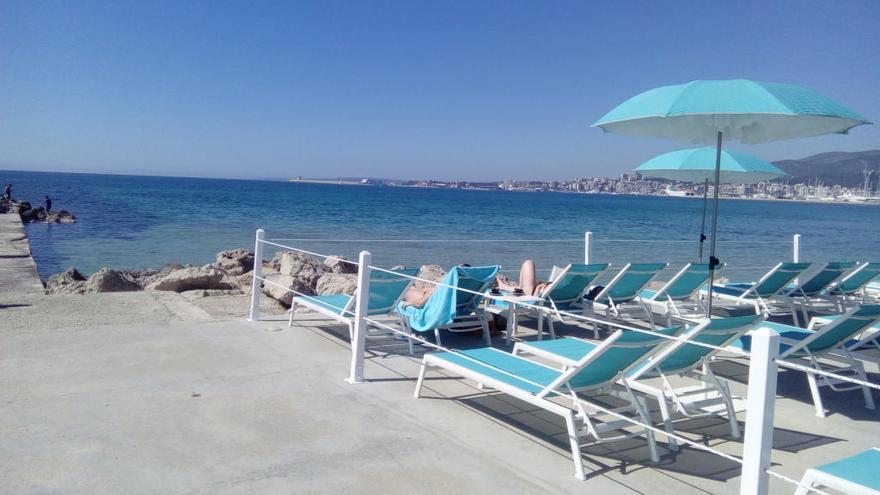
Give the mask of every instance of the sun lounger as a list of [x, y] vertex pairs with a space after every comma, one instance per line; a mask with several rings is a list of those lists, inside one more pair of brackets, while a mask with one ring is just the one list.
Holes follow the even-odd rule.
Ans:
[[[639, 296], [642, 290], [664, 269], [668, 267], [668, 263], [632, 263], [624, 266], [604, 288], [596, 295], [592, 301], [587, 301], [584, 306], [584, 314], [595, 314], [597, 310], [602, 311], [608, 316], [620, 318], [625, 307], [634, 307], [644, 312], [653, 325], [653, 315], [650, 310], [642, 304]], [[598, 326], [594, 326], [594, 336], [598, 339]]]
[[599, 263], [595, 264], [570, 264], [563, 268], [554, 266], [550, 281], [531, 303], [535, 305], [547, 307], [550, 311], [538, 311], [517, 305], [515, 317], [508, 301], [496, 300], [491, 301], [490, 311], [497, 313], [506, 312], [513, 321], [509, 326], [508, 343], [516, 329], [516, 323], [519, 314], [536, 315], [538, 319], [537, 327], [539, 341], [543, 336], [544, 320], [547, 319], [551, 338], [555, 338], [554, 319], [563, 322], [562, 311], [582, 311], [585, 295], [590, 290], [591, 286], [605, 271], [608, 267], [609, 263]]
[[880, 495], [880, 449], [873, 448], [843, 459], [808, 469], [802, 479], [795, 495], [807, 495], [814, 492], [810, 488], [829, 488], [847, 495]]
[[838, 283], [835, 284], [826, 291], [826, 295], [832, 299], [837, 305], [841, 312], [845, 307], [861, 303], [874, 303], [879, 301], [876, 296], [872, 297], [867, 289], [880, 275], [880, 262], [867, 262], [862, 265], [851, 272]]
[[[807, 329], [765, 321], [763, 325], [779, 332], [781, 337], [780, 360], [796, 359], [817, 370], [832, 372], [839, 375], [848, 375], [863, 381], [868, 381], [862, 361], [878, 361], [867, 355], [857, 354], [849, 350], [848, 346], [853, 338], [880, 321], [880, 305], [865, 305], [848, 311], [826, 325]], [[873, 396], [869, 387], [839, 380], [812, 373], [806, 373], [817, 416], [824, 417], [825, 411], [818, 387], [827, 386], [832, 390], [839, 392], [859, 389], [863, 392], [866, 408], [874, 409]], [[750, 346], [750, 336], [744, 336], [734, 345], [748, 350]]]
[[[410, 285], [414, 276], [418, 273], [419, 269], [404, 269], [394, 270], [399, 275], [375, 270], [370, 271], [370, 292], [368, 302], [367, 316], [376, 316], [393, 314], [397, 305]], [[335, 294], [333, 295], [298, 296], [292, 298], [290, 311], [289, 326], [293, 325], [296, 307], [301, 306], [328, 317], [334, 320], [348, 325], [350, 339], [353, 335], [356, 295]]]
[[[812, 265], [808, 263], [779, 263], [757, 281], [752, 283], [733, 283], [721, 284], [713, 286], [713, 296], [719, 300], [733, 303], [738, 306], [743, 305], [750, 305], [754, 307], [756, 314], [764, 313], [765, 315], [790, 314], [792, 310], [790, 302], [780, 297], [781, 292], [795, 279]], [[701, 294], [707, 293], [707, 289], [701, 289]], [[781, 305], [783, 311], [778, 311]]]
[[[670, 340], [655, 353], [648, 356], [626, 376], [629, 387], [636, 392], [649, 396], [658, 402], [666, 431], [673, 435], [673, 412], [689, 418], [716, 415], [715, 408], [721, 404], [729, 422], [732, 436], [739, 437], [740, 433], [728, 385], [716, 377], [710, 368], [710, 361], [723, 349], [762, 321], [760, 314], [709, 320], [694, 325], [682, 334], [682, 340]], [[551, 341], [516, 343], [513, 354], [532, 354], [565, 366], [570, 366], [596, 346], [592, 343], [574, 338], [565, 338]], [[669, 378], [675, 375], [690, 378], [700, 382], [699, 387], [673, 388]], [[662, 386], [658, 388], [642, 379], [661, 378]], [[670, 446], [675, 449], [675, 441], [670, 436]], [[713, 346], [717, 348], [689, 344], [688, 342]]]
[[[857, 351], [866, 347], [872, 347], [880, 349], [880, 323], [877, 323], [872, 326], [865, 329], [862, 333], [857, 335], [845, 345], [849, 351]], [[813, 328], [822, 325], [826, 325], [832, 322], [841, 316], [840, 314], [827, 314], [813, 317], [808, 328]]]
[[[658, 290], [643, 289], [639, 296], [642, 303], [654, 313], [667, 316], [667, 325], [671, 325], [671, 317], [684, 318], [698, 316], [705, 316], [706, 307], [699, 295], [699, 291], [708, 281], [710, 272], [708, 264], [694, 264], [690, 263], [685, 266], [671, 279]], [[716, 272], [725, 265], [716, 266]]]
[[839, 281], [858, 264], [854, 262], [828, 262], [818, 270], [807, 276], [795, 286], [782, 291], [781, 296], [789, 301], [792, 306], [792, 317], [795, 325], [800, 326], [797, 312], [799, 309], [804, 325], [809, 319], [808, 311], [816, 312], [820, 310], [821, 303], [828, 300], [823, 295], [832, 285]]
[[452, 268], [442, 279], [423, 307], [418, 308], [401, 301], [397, 306], [401, 318], [401, 322], [407, 332], [417, 331], [421, 332], [434, 331], [436, 343], [441, 344], [440, 331], [445, 330], [453, 332], [472, 331], [481, 328], [487, 345], [492, 345], [485, 313], [481, 305], [484, 297], [475, 293], [483, 294], [493, 283], [500, 266], [494, 265], [481, 267], [469, 267], [459, 266]]
[[[590, 413], [584, 406], [585, 397], [577, 395], [575, 391], [594, 392], [626, 384], [622, 377], [647, 355], [655, 351], [667, 338], [622, 331], [615, 332], [564, 371], [490, 347], [463, 351], [432, 353], [424, 355], [414, 395], [419, 398], [426, 371], [430, 368], [444, 369], [559, 416], [565, 420], [577, 478], [585, 479], [580, 447], [582, 438], [587, 437], [603, 442], [643, 435], [647, 437], [651, 459], [655, 462], [659, 461], [653, 431], [627, 421], [599, 412]], [[613, 410], [618, 413], [634, 413], [636, 421], [650, 425], [650, 417], [643, 399], [630, 393], [628, 406]], [[664, 335], [676, 335], [680, 327], [657, 330]], [[620, 434], [626, 428], [638, 428], [635, 433]], [[606, 416], [606, 421], [597, 421], [599, 416]], [[606, 436], [610, 432], [617, 432], [616, 436]]]

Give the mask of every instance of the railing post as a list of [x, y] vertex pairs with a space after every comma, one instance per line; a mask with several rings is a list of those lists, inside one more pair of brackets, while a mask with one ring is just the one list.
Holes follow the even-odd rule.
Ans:
[[792, 241], [792, 260], [795, 264], [800, 262], [800, 244], [801, 234], [794, 234]]
[[254, 267], [252, 273], [253, 277], [252, 286], [252, 294], [250, 308], [249, 321], [259, 321], [259, 307], [262, 281], [260, 279], [262, 275], [263, 251], [264, 245], [262, 241], [265, 239], [265, 233], [263, 229], [257, 229], [256, 234], [254, 253]]
[[584, 264], [590, 264], [591, 254], [592, 232], [586, 230], [584, 238]]
[[779, 353], [780, 335], [773, 330], [763, 326], [751, 332], [751, 353], [749, 364], [748, 392], [742, 469], [740, 489], [740, 495], [767, 495], [769, 476], [767, 471], [770, 467], [773, 432], [775, 399], [777, 386], [777, 366], [776, 359]]
[[364, 382], [364, 357], [367, 323], [366, 319], [368, 308], [369, 294], [371, 253], [367, 251], [361, 251], [359, 255], [359, 265], [356, 294], [353, 334], [351, 338], [351, 357], [350, 374], [346, 381], [353, 384]]

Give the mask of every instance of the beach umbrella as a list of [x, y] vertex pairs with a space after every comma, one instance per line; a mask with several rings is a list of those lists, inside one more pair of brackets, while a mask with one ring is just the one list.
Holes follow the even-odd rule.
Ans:
[[[661, 154], [641, 164], [635, 171], [644, 177], [665, 179], [682, 182], [704, 183], [703, 209], [699, 247], [699, 260], [702, 264], [706, 222], [708, 182], [715, 176], [715, 149], [711, 147], [685, 149]], [[738, 151], [722, 150], [721, 156], [719, 181], [723, 183], [750, 184], [787, 176], [781, 169], [750, 154]]]
[[761, 82], [739, 79], [735, 80], [700, 80], [648, 90], [631, 98], [617, 106], [592, 125], [606, 132], [715, 145], [714, 203], [710, 247], [710, 273], [707, 316], [711, 316], [714, 268], [720, 261], [715, 257], [722, 144], [724, 139], [735, 140], [748, 144], [795, 138], [802, 138], [834, 133], [846, 134], [852, 127], [871, 123], [860, 115], [832, 100], [809, 89], [789, 84]]

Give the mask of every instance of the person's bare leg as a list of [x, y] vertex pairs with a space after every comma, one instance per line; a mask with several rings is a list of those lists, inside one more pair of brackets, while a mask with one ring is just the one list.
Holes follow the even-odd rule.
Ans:
[[537, 280], [535, 264], [532, 259], [528, 259], [523, 262], [520, 272], [519, 285], [520, 287], [526, 295], [533, 295], [537, 286]]

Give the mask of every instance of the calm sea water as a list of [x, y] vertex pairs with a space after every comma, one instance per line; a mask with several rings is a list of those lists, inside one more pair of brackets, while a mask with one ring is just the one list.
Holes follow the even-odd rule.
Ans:
[[[668, 261], [678, 265], [697, 258], [701, 208], [701, 199], [624, 196], [292, 184], [283, 182], [0, 171], [0, 183], [13, 182], [15, 197], [38, 202], [47, 193], [53, 198], [55, 208], [71, 210], [80, 220], [74, 225], [30, 224], [26, 230], [42, 277], [75, 266], [86, 274], [102, 267], [139, 268], [174, 262], [199, 264], [210, 263], [219, 250], [241, 247], [253, 248], [254, 229], [265, 228], [269, 239], [345, 239], [351, 242], [277, 241], [301, 248], [355, 258], [360, 249], [370, 249], [376, 263], [384, 265], [435, 263], [447, 266], [458, 263], [500, 263], [506, 268], [517, 268], [524, 258], [534, 258], [541, 269], [583, 260], [583, 234], [587, 229], [594, 233], [593, 259], [617, 264], [629, 261]], [[718, 258], [728, 263], [727, 273], [735, 278], [750, 277], [791, 256], [791, 236], [802, 233], [802, 261], [878, 259], [877, 248], [880, 237], [880, 208], [870, 206], [757, 201], [722, 200], [720, 210]], [[400, 239], [393, 242], [370, 242], [366, 239]]]

